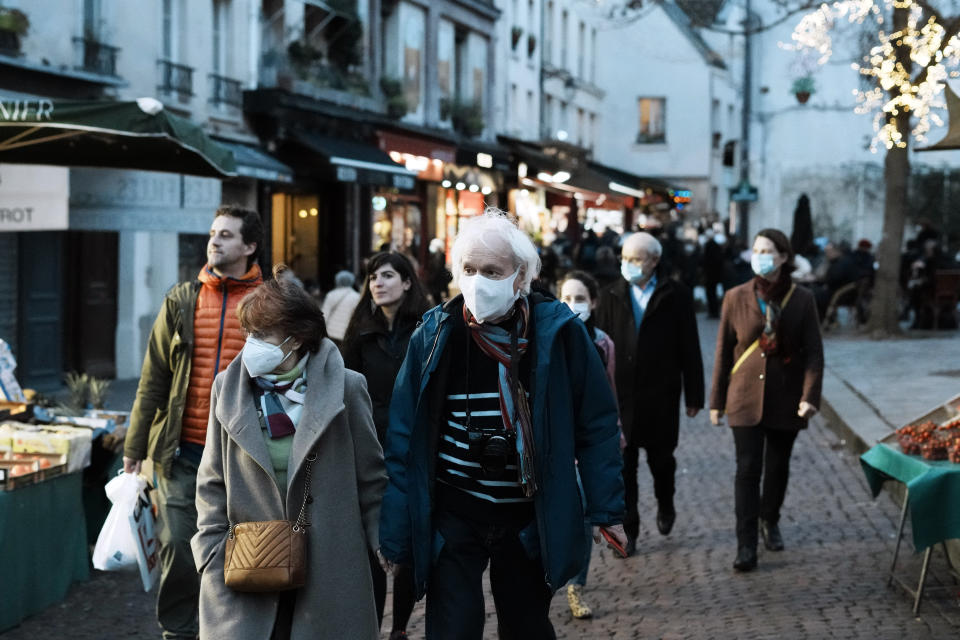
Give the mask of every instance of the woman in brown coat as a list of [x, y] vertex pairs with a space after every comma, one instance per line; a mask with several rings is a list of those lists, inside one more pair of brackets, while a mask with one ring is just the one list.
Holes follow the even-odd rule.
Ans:
[[[274, 269], [274, 277], [243, 298], [237, 312], [248, 339], [240, 355], [214, 381], [208, 432], [197, 480], [198, 530], [191, 543], [200, 579], [200, 640], [299, 640], [338, 639], [376, 640], [379, 636], [368, 554], [378, 548], [378, 526], [381, 498], [387, 479], [363, 375], [347, 370], [336, 347], [327, 337], [319, 304], [300, 287], [282, 277], [283, 266]], [[234, 524], [253, 521], [296, 520], [304, 504], [306, 523], [306, 582], [297, 590], [254, 593], [231, 589], [224, 584], [225, 546]]]
[[778, 524], [789, 475], [789, 460], [796, 436], [818, 410], [823, 375], [823, 352], [817, 312], [812, 292], [792, 284], [793, 254], [788, 238], [776, 229], [764, 229], [757, 234], [753, 247], [752, 269], [756, 275], [751, 281], [732, 289], [724, 296], [717, 342], [710, 407], [712, 424], [721, 425], [725, 413], [733, 432], [737, 463], [735, 487], [738, 551], [733, 567], [739, 571], [751, 571], [757, 564], [758, 525], [767, 550], [780, 551], [784, 547]]

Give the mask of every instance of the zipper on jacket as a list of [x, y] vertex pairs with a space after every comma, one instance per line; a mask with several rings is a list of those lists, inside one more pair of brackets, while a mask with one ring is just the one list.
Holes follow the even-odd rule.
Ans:
[[218, 340], [215, 362], [214, 375], [215, 377], [219, 371], [219, 362], [221, 354], [225, 321], [225, 317], [227, 309], [228, 295], [228, 286], [225, 280], [222, 285], [223, 295]]
[[450, 317], [446, 315], [438, 321], [437, 330], [433, 344], [421, 372], [421, 379], [429, 368], [436, 349], [439, 341], [443, 326], [443, 323]]

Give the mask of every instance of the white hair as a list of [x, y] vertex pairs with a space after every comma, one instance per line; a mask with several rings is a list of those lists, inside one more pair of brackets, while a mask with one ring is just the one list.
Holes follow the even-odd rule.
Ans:
[[507, 213], [494, 207], [488, 207], [483, 215], [468, 219], [463, 223], [452, 248], [451, 259], [454, 277], [457, 284], [462, 273], [463, 256], [467, 248], [477, 243], [489, 246], [485, 238], [490, 234], [505, 240], [512, 250], [514, 266], [518, 268], [523, 267], [523, 271], [520, 289], [522, 293], [529, 294], [531, 282], [539, 276], [541, 261], [535, 246], [529, 237], [509, 218]]
[[662, 255], [662, 245], [655, 237], [648, 233], [644, 232], [637, 232], [630, 235], [624, 242], [624, 248], [628, 243], [637, 244], [648, 253], [652, 256], [659, 259]]

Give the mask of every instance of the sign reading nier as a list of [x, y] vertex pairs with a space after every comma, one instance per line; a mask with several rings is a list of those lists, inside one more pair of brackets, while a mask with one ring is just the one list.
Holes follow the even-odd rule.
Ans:
[[56, 166], [0, 164], [0, 232], [30, 231], [39, 230], [63, 230], [68, 228], [69, 168]]

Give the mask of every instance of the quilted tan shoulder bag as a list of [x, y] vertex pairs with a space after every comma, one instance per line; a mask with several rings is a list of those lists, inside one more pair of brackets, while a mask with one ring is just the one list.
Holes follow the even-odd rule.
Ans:
[[224, 577], [226, 586], [241, 592], [272, 592], [296, 589], [304, 586], [306, 580], [307, 562], [307, 532], [311, 524], [305, 515], [309, 497], [312, 466], [317, 454], [313, 451], [306, 459], [304, 496], [296, 522], [285, 520], [242, 522], [230, 525], [225, 550]]

